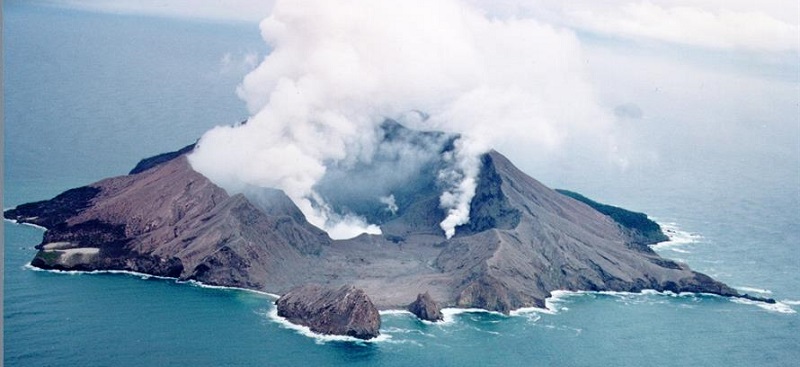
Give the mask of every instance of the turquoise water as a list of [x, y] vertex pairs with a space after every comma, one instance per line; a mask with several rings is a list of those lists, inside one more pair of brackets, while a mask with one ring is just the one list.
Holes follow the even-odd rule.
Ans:
[[[746, 144], [734, 151], [707, 141], [702, 155], [676, 150], [672, 161], [642, 169], [632, 181], [604, 177], [572, 179], [570, 174], [542, 172], [546, 184], [577, 189], [598, 199], [650, 213], [664, 223], [674, 222], [688, 241], [658, 250], [665, 256], [679, 259], [736, 287], [756, 288], [785, 303], [773, 310], [710, 296], [580, 294], [560, 298], [553, 303], [554, 313], [535, 312], [509, 317], [484, 313], [453, 314], [444, 325], [423, 324], [406, 314], [385, 314], [381, 341], [370, 343], [321, 340], [289, 328], [272, 318], [271, 296], [237, 290], [213, 289], [167, 280], [120, 274], [57, 274], [25, 268], [41, 238], [41, 230], [5, 222], [4, 363], [9, 366], [300, 365], [545, 365], [574, 366], [619, 365], [713, 366], [794, 365], [800, 358], [800, 305], [800, 232], [800, 134], [792, 124], [769, 150]], [[248, 54], [264, 52], [256, 25], [207, 23], [168, 19], [86, 13], [17, 2], [4, 2], [5, 153], [4, 207], [48, 198], [66, 189], [129, 171], [139, 158], [184, 146], [213, 125], [241, 120], [247, 113], [233, 91], [247, 69], [223, 62], [227, 53], [234, 64]], [[748, 139], [765, 138], [776, 132], [754, 132]]]

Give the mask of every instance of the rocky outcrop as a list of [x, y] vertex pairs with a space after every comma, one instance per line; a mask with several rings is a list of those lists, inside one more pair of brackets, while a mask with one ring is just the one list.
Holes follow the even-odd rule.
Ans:
[[22, 223], [30, 223], [50, 229], [77, 215], [90, 206], [92, 201], [99, 193], [101, 189], [91, 186], [86, 186], [68, 190], [49, 200], [23, 204], [4, 212], [4, 218]]
[[[6, 218], [48, 227], [31, 265], [47, 269], [72, 270], [125, 270], [203, 282], [209, 284], [282, 292], [297, 284], [307, 282], [305, 270], [316, 255], [331, 242], [327, 234], [306, 222], [302, 214], [285, 194], [276, 190], [266, 195], [276, 210], [269, 212], [257, 207], [242, 195], [230, 195], [191, 169], [185, 154], [162, 162], [139, 173], [107, 179], [81, 188], [70, 190], [49, 201], [22, 205], [5, 213]], [[73, 249], [96, 248], [94, 256], [65, 256]], [[51, 244], [59, 244], [55, 250]]]
[[422, 320], [434, 322], [443, 320], [443, 316], [437, 303], [433, 299], [428, 292], [418, 295], [416, 300], [407, 307], [408, 311], [409, 311]]
[[[542, 307], [553, 290], [632, 291], [648, 290], [711, 293], [726, 296], [739, 296], [735, 290], [682, 264], [659, 256], [646, 245], [664, 238], [662, 233], [645, 215], [566, 195], [550, 189], [519, 170], [495, 150], [483, 155], [476, 194], [471, 203], [471, 222], [457, 228], [455, 236], [446, 240], [437, 225], [445, 218], [430, 176], [404, 187], [408, 191], [396, 196], [397, 209], [371, 217], [381, 226], [384, 235], [364, 235], [348, 240], [333, 241], [322, 231], [307, 222], [302, 213], [283, 192], [269, 188], [248, 196], [230, 195], [191, 168], [186, 156], [188, 147], [173, 154], [144, 160], [133, 174], [107, 179], [64, 193], [46, 201], [21, 205], [4, 213], [6, 218], [47, 228], [32, 265], [47, 269], [82, 270], [125, 270], [200, 281], [208, 284], [246, 288], [281, 294], [294, 287], [309, 283], [338, 288], [349, 283], [365, 291], [379, 309], [405, 308], [411, 300], [426, 292], [442, 306], [474, 307], [506, 313], [522, 307]], [[391, 125], [393, 134], [414, 142], [412, 132], [398, 132], [400, 125]], [[425, 175], [434, 175], [435, 162], [425, 164]], [[357, 202], [365, 207], [380, 204], [373, 198]], [[424, 141], [445, 141], [433, 135]]]
[[363, 290], [348, 285], [335, 289], [328, 288], [317, 285], [304, 285], [291, 290], [276, 301], [278, 316], [283, 317], [292, 323], [307, 326], [314, 332], [329, 335], [344, 335], [367, 340], [378, 336], [381, 323], [379, 312]]

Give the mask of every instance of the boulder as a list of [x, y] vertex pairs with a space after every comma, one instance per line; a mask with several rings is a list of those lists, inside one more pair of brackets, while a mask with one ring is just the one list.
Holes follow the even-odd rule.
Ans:
[[379, 312], [364, 291], [348, 284], [337, 289], [332, 289], [312, 284], [295, 287], [276, 301], [278, 315], [285, 318], [292, 323], [306, 326], [315, 332], [328, 335], [344, 335], [367, 340], [378, 336], [381, 323]]
[[434, 322], [443, 320], [442, 314], [438, 305], [432, 298], [428, 292], [423, 293], [425, 294], [419, 294], [416, 300], [408, 306], [408, 310], [422, 320]]

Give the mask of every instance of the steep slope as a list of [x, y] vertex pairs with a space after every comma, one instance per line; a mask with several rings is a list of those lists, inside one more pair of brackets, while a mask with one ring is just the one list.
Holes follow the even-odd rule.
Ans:
[[624, 231], [640, 245], [645, 245], [670, 240], [662, 231], [660, 225], [649, 219], [645, 214], [631, 211], [621, 208], [596, 202], [580, 194], [568, 190], [556, 189], [557, 192], [582, 202], [588, 205], [594, 209], [610, 217], [621, 226]]
[[288, 197], [276, 190], [269, 193], [276, 207], [291, 208], [295, 210], [268, 214], [257, 208], [241, 195], [231, 196], [191, 169], [184, 155], [173, 159], [140, 173], [103, 180], [83, 188], [72, 190], [51, 201], [23, 205], [5, 213], [6, 218], [48, 227], [33, 263], [37, 267], [71, 270], [111, 269], [136, 271], [155, 275], [192, 279], [212, 284], [278, 291], [288, 289], [287, 284], [302, 282], [310, 260], [331, 242], [325, 233], [307, 223]]
[[691, 271], [687, 266], [660, 257], [648, 248], [637, 245], [638, 238], [632, 238], [609, 217], [580, 202], [559, 194], [521, 172], [499, 153], [491, 152], [483, 157], [483, 177], [497, 176], [491, 181], [481, 181], [473, 206], [475, 213], [500, 213], [510, 228], [498, 227], [478, 234], [458, 237], [451, 241], [436, 261], [444, 269], [452, 269], [453, 259], [462, 259], [465, 246], [474, 260], [469, 275], [463, 276], [464, 282], [455, 286], [460, 290], [455, 303], [462, 306], [476, 306], [504, 312], [516, 308], [534, 305], [543, 306], [543, 300], [554, 290], [610, 290], [635, 292], [647, 289], [714, 293], [724, 295], [737, 295], [736, 291], [702, 274]]

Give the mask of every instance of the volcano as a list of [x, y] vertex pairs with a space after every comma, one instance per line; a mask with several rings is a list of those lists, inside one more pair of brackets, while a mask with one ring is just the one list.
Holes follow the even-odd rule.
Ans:
[[[413, 180], [413, 184], [399, 181], [395, 211], [372, 205], [348, 191], [330, 192], [355, 199], [339, 201], [360, 209], [383, 230], [381, 235], [364, 234], [348, 240], [332, 240], [327, 233], [310, 224], [292, 200], [280, 190], [264, 189], [256, 195], [230, 194], [193, 170], [187, 158], [194, 148], [194, 144], [177, 151], [142, 160], [131, 173], [67, 191], [49, 200], [21, 205], [4, 213], [5, 218], [47, 228], [31, 265], [45, 269], [72, 270], [122, 270], [200, 282], [211, 285], [238, 287], [281, 294], [310, 282], [334, 288], [351, 284], [363, 290], [379, 309], [403, 308], [424, 292], [442, 306], [476, 308], [505, 313], [524, 307], [545, 307], [545, 300], [554, 290], [638, 292], [644, 290], [709, 293], [724, 296], [740, 296], [736, 290], [680, 263], [661, 257], [647, 246], [666, 239], [658, 226], [641, 214], [594, 202], [575, 193], [554, 191], [516, 168], [505, 156], [493, 150], [483, 155], [476, 192], [470, 204], [470, 219], [448, 240], [439, 226], [445, 215], [440, 206], [434, 180]], [[409, 130], [397, 125], [386, 125], [387, 137], [410, 139]], [[427, 133], [426, 141], [436, 141], [445, 150], [452, 141], [440, 134]], [[349, 179], [368, 180], [369, 167], [364, 167]], [[436, 160], [417, 166], [419, 172], [434, 172]]]

